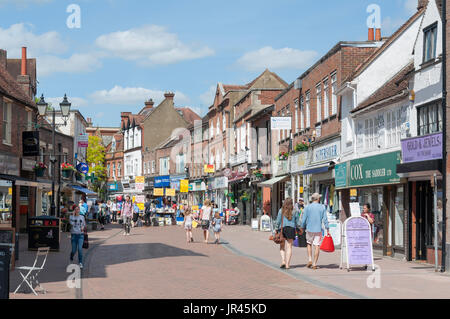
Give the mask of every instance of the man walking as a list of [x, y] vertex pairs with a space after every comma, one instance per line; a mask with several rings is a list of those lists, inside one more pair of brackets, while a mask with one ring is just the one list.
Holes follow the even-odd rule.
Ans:
[[131, 224], [131, 220], [133, 216], [133, 205], [131, 201], [130, 196], [126, 195], [126, 201], [123, 203], [122, 208], [122, 213], [121, 213], [125, 230], [123, 235], [125, 235], [129, 236], [130, 234]]
[[[308, 268], [317, 269], [317, 264], [319, 256], [321, 240], [322, 240], [322, 223], [329, 234], [329, 226], [325, 206], [319, 203], [321, 195], [314, 193], [311, 197], [312, 203], [305, 208], [302, 218], [300, 226], [300, 234], [303, 234], [304, 229], [306, 228], [306, 234], [307, 248], [309, 261], [307, 265]], [[312, 261], [312, 246], [315, 246], [314, 261]]]

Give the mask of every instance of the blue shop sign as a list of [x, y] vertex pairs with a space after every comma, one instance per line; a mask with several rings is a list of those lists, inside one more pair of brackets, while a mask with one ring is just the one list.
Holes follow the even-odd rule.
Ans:
[[76, 167], [76, 168], [79, 172], [84, 174], [88, 174], [89, 170], [89, 166], [85, 163], [79, 163]]
[[180, 189], [180, 181], [186, 179], [186, 175], [185, 174], [183, 175], [175, 175], [170, 177], [170, 188], [179, 191]]
[[169, 188], [170, 186], [170, 176], [157, 176], [159, 177], [155, 177], [154, 182], [154, 187], [157, 188]]

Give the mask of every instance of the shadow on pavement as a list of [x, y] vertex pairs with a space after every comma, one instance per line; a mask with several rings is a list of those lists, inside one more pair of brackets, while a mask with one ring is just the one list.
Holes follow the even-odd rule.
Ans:
[[95, 250], [90, 253], [89, 259], [89, 278], [106, 277], [106, 267], [108, 266], [126, 263], [143, 260], [162, 258], [187, 256], [192, 257], [209, 257], [206, 255], [197, 253], [187, 249], [182, 249], [177, 247], [159, 243], [134, 243], [130, 244], [106, 245], [97, 246]]

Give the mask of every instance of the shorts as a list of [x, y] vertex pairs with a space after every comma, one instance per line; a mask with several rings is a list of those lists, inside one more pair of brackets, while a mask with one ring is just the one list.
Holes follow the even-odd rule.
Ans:
[[208, 220], [202, 220], [201, 225], [202, 229], [204, 230], [208, 230], [209, 228], [210, 221]]
[[316, 246], [320, 246], [322, 239], [322, 233], [320, 232], [317, 233], [311, 232], [306, 231], [306, 240], [307, 244], [313, 245]]
[[295, 239], [295, 228], [291, 227], [287, 226], [289, 227], [283, 227], [283, 237], [286, 239], [290, 239], [288, 240]]
[[192, 230], [192, 224], [185, 224], [185, 228], [184, 226], [185, 230]]

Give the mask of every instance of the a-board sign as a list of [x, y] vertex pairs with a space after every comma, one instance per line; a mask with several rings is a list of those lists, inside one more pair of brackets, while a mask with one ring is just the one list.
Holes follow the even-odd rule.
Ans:
[[9, 277], [10, 271], [10, 248], [6, 246], [0, 246], [0, 299], [9, 299], [9, 281], [10, 275]]
[[12, 250], [11, 259], [11, 268], [13, 271], [15, 264], [15, 254], [14, 250], [15, 246], [15, 229], [13, 228], [0, 228], [0, 248], [4, 247], [5, 248]]
[[[374, 269], [373, 260], [372, 235], [370, 223], [364, 217], [350, 217], [345, 221], [343, 229], [345, 244], [341, 252], [346, 254], [347, 269], [353, 265], [357, 266], [372, 265], [372, 269]], [[341, 257], [341, 268], [342, 266], [342, 259]]]
[[360, 204], [358, 203], [350, 203], [350, 207], [351, 217], [360, 217], [361, 215], [361, 211]]

